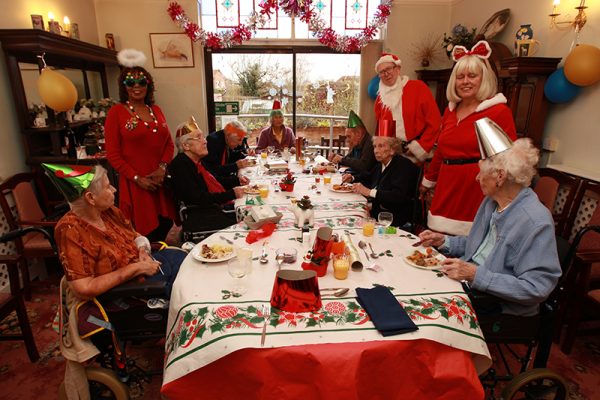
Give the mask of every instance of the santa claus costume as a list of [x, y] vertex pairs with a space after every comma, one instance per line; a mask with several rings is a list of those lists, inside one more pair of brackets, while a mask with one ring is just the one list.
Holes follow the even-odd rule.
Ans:
[[[412, 154], [405, 154], [414, 162], [423, 161], [431, 157], [430, 153], [436, 141], [439, 131], [441, 118], [439, 110], [431, 92], [424, 82], [417, 80], [411, 80], [406, 76], [400, 76], [392, 86], [387, 86], [380, 81], [379, 90], [374, 109], [377, 120], [396, 120], [396, 137], [407, 143], [406, 147]], [[383, 63], [392, 63], [401, 67], [401, 61], [396, 55], [384, 53], [376, 63], [375, 70]]]
[[450, 102], [443, 115], [441, 131], [438, 138], [436, 151], [421, 183], [426, 187], [431, 188], [435, 186], [435, 191], [428, 214], [428, 227], [433, 230], [453, 235], [468, 235], [474, 218], [484, 196], [476, 177], [479, 172], [478, 162], [480, 158], [480, 152], [474, 124], [479, 119], [488, 117], [498, 124], [508, 135], [512, 140], [516, 140], [516, 131], [511, 110], [505, 104], [507, 100], [503, 94], [499, 93], [481, 102], [473, 112], [461, 120], [457, 118], [457, 103]]

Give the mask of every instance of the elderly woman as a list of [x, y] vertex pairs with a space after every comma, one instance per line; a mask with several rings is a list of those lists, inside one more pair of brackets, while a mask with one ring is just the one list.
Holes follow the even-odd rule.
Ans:
[[443, 115], [441, 131], [437, 143], [437, 149], [430, 165], [426, 171], [422, 182], [421, 191], [423, 195], [435, 188], [428, 215], [428, 226], [433, 230], [456, 235], [467, 235], [478, 208], [484, 196], [475, 179], [478, 172], [479, 151], [473, 122], [484, 117], [488, 117], [497, 123], [514, 141], [516, 133], [511, 110], [505, 105], [506, 99], [501, 93], [497, 93], [497, 82], [496, 77], [487, 59], [491, 53], [489, 46], [486, 41], [479, 41], [470, 52], [461, 46], [456, 46], [452, 57], [457, 61], [453, 69], [447, 88], [448, 107]]
[[480, 161], [477, 179], [485, 197], [477, 213], [469, 235], [452, 237], [426, 230], [419, 235], [425, 246], [433, 245], [457, 258], [448, 258], [443, 263], [442, 271], [450, 278], [461, 281], [467, 281], [474, 289], [491, 294], [502, 299], [495, 311], [513, 315], [528, 316], [537, 314], [539, 304], [546, 299], [556, 285], [561, 273], [557, 253], [553, 220], [548, 210], [529, 187], [532, 177], [536, 174], [535, 166], [538, 161], [538, 152], [528, 139], [519, 139], [507, 150]]
[[123, 67], [118, 79], [120, 102], [109, 110], [105, 124], [107, 158], [111, 165], [119, 174], [119, 206], [125, 217], [131, 220], [135, 229], [153, 241], [164, 240], [170, 229], [175, 218], [175, 209], [170, 195], [166, 193], [163, 184], [167, 165], [173, 159], [174, 146], [166, 120], [160, 108], [154, 104], [154, 95], [155, 83], [149, 72], [142, 67], [146, 59], [143, 53], [129, 48], [119, 52], [118, 59]]
[[216, 177], [203, 166], [201, 160], [208, 155], [207, 142], [202, 132], [193, 119], [181, 125], [177, 131], [177, 144], [179, 153], [169, 166], [175, 198], [190, 209], [183, 223], [184, 232], [205, 232], [218, 230], [236, 224], [235, 213], [224, 213], [223, 210], [228, 208], [232, 209], [232, 201], [243, 196], [244, 188], [240, 186], [248, 183], [247, 178], [234, 176], [224, 177]]
[[295, 142], [296, 138], [292, 129], [284, 125], [284, 118], [279, 101], [276, 100], [273, 105], [273, 108], [270, 114], [270, 126], [262, 130], [259, 136], [256, 151], [261, 151], [269, 147], [273, 147], [277, 150], [282, 150], [285, 148], [289, 148], [292, 152], [295, 151]]
[[[401, 140], [395, 137], [395, 127], [387, 130], [380, 129], [377, 136], [373, 137], [373, 148], [377, 163], [370, 171], [354, 176], [350, 174], [343, 175], [343, 182], [358, 182], [353, 185], [353, 191], [367, 197], [371, 205], [370, 215], [376, 218], [381, 211], [390, 211], [393, 215], [392, 226], [402, 226], [412, 220], [415, 194], [417, 185], [419, 170], [417, 166], [407, 158], [400, 156], [401, 150]], [[392, 126], [395, 124], [385, 125], [381, 120], [379, 127]]]
[[221, 130], [211, 133], [207, 137], [208, 155], [202, 161], [203, 165], [213, 174], [217, 176], [226, 176], [236, 174], [238, 170], [252, 165], [250, 160], [245, 159], [246, 155], [242, 147], [243, 141], [247, 134], [247, 130], [245, 126], [238, 121], [231, 121]]

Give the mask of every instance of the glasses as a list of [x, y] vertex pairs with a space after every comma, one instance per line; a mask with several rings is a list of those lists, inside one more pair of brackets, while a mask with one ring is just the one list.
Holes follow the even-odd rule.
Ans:
[[389, 67], [384, 69], [379, 72], [378, 71], [378, 76], [382, 76], [384, 75], [391, 74], [395, 67], [394, 65], [393, 67]]
[[128, 77], [122, 83], [128, 87], [133, 87], [137, 84], [140, 86], [145, 87], [148, 85], [148, 81], [147, 81], [146, 77], [143, 77], [136, 79]]

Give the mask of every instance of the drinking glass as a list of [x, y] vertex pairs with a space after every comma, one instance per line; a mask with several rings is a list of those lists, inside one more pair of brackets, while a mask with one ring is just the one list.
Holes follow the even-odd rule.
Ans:
[[363, 234], [365, 237], [369, 237], [373, 236], [374, 232], [375, 224], [375, 219], [373, 218], [364, 218], [363, 221], [362, 230], [363, 228]]
[[246, 293], [246, 288], [242, 282], [241, 279], [247, 275], [248, 271], [248, 263], [241, 261], [237, 258], [234, 258], [228, 261], [228, 273], [237, 281], [232, 289], [232, 294], [237, 297], [239, 297]]
[[393, 220], [393, 214], [389, 212], [380, 212], [378, 215], [378, 222], [384, 229], [384, 237], [385, 239], [385, 234], [387, 230], [387, 226], [388, 227], [392, 224]]
[[348, 275], [348, 272], [350, 268], [349, 256], [345, 254], [337, 254], [333, 256], [333, 260], [334, 278], [341, 280], [347, 279]]
[[331, 183], [331, 179], [332, 179], [331, 175], [324, 175], [324, 184], [326, 185]]
[[259, 193], [260, 197], [264, 199], [268, 197], [269, 193], [269, 186], [266, 184], [262, 184], [264, 185], [259, 185]]

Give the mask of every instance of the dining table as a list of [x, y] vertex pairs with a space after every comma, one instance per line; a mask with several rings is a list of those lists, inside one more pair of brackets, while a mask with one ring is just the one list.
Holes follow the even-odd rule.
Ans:
[[[251, 182], [269, 186], [268, 196], [262, 197], [250, 194], [236, 200], [235, 207], [240, 222], [208, 237], [195, 246], [232, 243], [233, 248], [251, 253], [251, 268], [242, 279], [234, 279], [228, 272], [226, 257], [216, 262], [201, 261], [193, 249], [182, 264], [171, 294], [165, 349], [162, 395], [170, 399], [379, 399], [483, 399], [484, 391], [478, 376], [492, 365], [490, 354], [471, 303], [460, 283], [449, 278], [435, 268], [422, 269], [408, 263], [405, 258], [416, 250], [417, 236], [401, 230], [375, 230], [373, 236], [363, 236], [362, 222], [368, 215], [367, 199], [355, 193], [334, 191], [333, 185], [341, 182], [341, 173], [331, 172], [332, 182], [325, 185], [322, 175], [313, 173], [309, 163], [302, 166], [292, 158], [288, 165], [296, 179], [293, 192], [277, 190], [281, 175], [271, 175], [261, 159], [259, 165], [241, 171]], [[319, 227], [330, 227], [336, 235], [348, 237], [356, 247], [361, 240], [373, 248], [357, 251], [364, 268], [349, 271], [347, 279], [337, 280], [330, 265], [325, 276], [317, 278], [319, 288], [349, 288], [348, 292], [337, 298], [332, 291], [322, 291], [322, 308], [309, 312], [294, 313], [272, 307], [270, 301], [278, 266], [275, 256], [278, 249], [294, 249], [297, 253], [296, 259], [282, 264], [281, 268], [300, 270], [304, 256], [310, 251]], [[371, 288], [386, 286], [419, 329], [412, 332], [383, 337], [357, 299], [356, 288]], [[272, 235], [248, 244], [246, 239], [251, 230], [243, 220], [252, 207], [264, 203], [283, 215]], [[309, 195], [316, 216], [307, 241], [296, 224], [292, 201]], [[233, 289], [241, 282], [246, 290], [241, 295]], [[264, 249], [267, 263], [259, 261]]]

